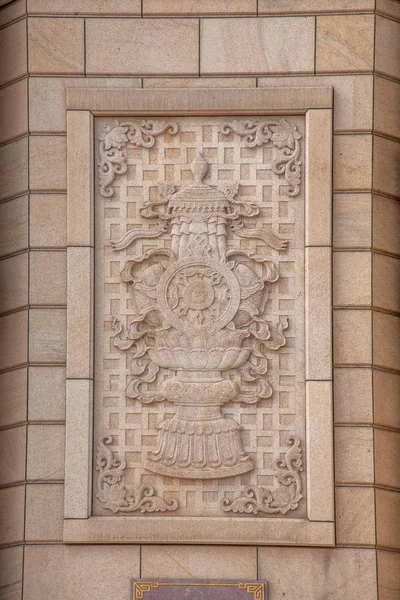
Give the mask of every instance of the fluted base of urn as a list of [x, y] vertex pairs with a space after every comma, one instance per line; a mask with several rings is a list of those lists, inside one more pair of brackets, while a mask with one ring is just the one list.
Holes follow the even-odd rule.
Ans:
[[211, 479], [229, 477], [248, 472], [255, 468], [252, 460], [243, 450], [240, 435], [240, 425], [231, 419], [221, 417], [217, 419], [205, 420], [198, 420], [184, 419], [176, 416], [161, 424], [162, 438], [158, 451], [149, 453], [145, 468], [150, 471], [167, 476], [194, 479]]

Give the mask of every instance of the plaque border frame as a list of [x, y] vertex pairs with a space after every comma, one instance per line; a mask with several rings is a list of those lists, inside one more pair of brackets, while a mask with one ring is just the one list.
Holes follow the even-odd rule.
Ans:
[[[332, 375], [332, 133], [333, 89], [329, 87], [287, 88], [209, 89], [135, 89], [71, 88], [66, 90], [67, 122], [67, 372], [64, 543], [134, 543], [292, 545], [331, 546], [335, 544]], [[269, 518], [257, 516], [236, 517], [122, 516], [92, 516], [93, 416], [93, 358], [94, 336], [93, 329], [94, 285], [94, 117], [99, 116], [121, 117], [126, 116], [171, 116], [304, 115], [306, 124], [304, 177], [305, 193], [305, 330], [307, 509], [307, 518]]]

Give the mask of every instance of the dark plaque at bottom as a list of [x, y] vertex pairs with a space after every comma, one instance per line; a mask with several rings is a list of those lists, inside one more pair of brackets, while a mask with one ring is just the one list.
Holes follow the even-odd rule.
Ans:
[[266, 583], [258, 581], [206, 580], [168, 580], [142, 579], [132, 581], [132, 600], [248, 600], [267, 600], [266, 589]]

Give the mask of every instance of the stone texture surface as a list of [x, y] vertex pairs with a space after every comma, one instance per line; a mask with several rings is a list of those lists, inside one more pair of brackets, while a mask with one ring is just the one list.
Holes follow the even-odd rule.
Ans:
[[28, 199], [26, 196], [14, 199], [0, 204], [0, 221], [1, 225], [0, 246], [0, 254], [2, 257], [28, 248]]
[[334, 167], [333, 178], [335, 191], [345, 191], [349, 190], [368, 191], [371, 189], [372, 177], [372, 136], [364, 135], [336, 135], [334, 139]]
[[259, 548], [258, 563], [259, 567], [258, 578], [268, 580], [268, 592], [271, 600], [322, 600], [325, 596], [331, 600], [342, 600], [346, 598], [353, 600], [376, 600], [376, 586], [375, 551], [367, 549], [344, 549], [302, 548], [300, 552], [298, 548], [282, 548], [265, 547]]
[[373, 301], [374, 307], [385, 310], [396, 312], [400, 312], [400, 280], [399, 276], [400, 266], [400, 260], [394, 257], [386, 256], [382, 254], [374, 253], [373, 258]]
[[21, 308], [27, 305], [28, 299], [28, 253], [23, 253], [0, 261], [0, 281], [2, 281], [2, 285], [0, 289], [0, 313]]
[[375, 459], [375, 483], [379, 486], [393, 488], [400, 490], [400, 433], [398, 432], [375, 428], [374, 433]]
[[141, 16], [141, 11], [140, 0], [70, 0], [66, 3], [62, 0], [27, 0], [27, 6], [28, 14], [33, 15], [37, 14], [48, 15], [110, 15]]
[[342, 427], [335, 427], [335, 478], [337, 483], [343, 483], [374, 484], [374, 458], [373, 431], [371, 427]]
[[380, 600], [396, 600], [400, 594], [400, 553], [385, 551], [377, 551], [378, 591]]
[[0, 485], [15, 484], [23, 481], [25, 477], [26, 440], [26, 426], [20, 426], [0, 431], [0, 454], [4, 457], [0, 465]]
[[0, 31], [0, 54], [2, 58], [0, 66], [0, 86], [20, 78], [27, 74], [27, 57], [26, 46], [27, 42], [26, 33], [26, 25], [24, 21], [20, 21], [6, 27]]
[[40, 481], [58, 481], [63, 479], [64, 475], [64, 461], [65, 427], [61, 425], [29, 425], [28, 430], [27, 478], [30, 482]]
[[337, 487], [336, 490], [336, 537], [338, 545], [351, 546], [375, 546], [375, 512], [374, 489], [363, 487]]
[[154, 16], [173, 15], [185, 16], [208, 15], [257, 15], [257, 0], [170, 0], [166, 3], [161, 3], [157, 0], [143, 0], [143, 16]]
[[[334, 364], [350, 364], [370, 365], [372, 358], [372, 318], [370, 310], [356, 310], [334, 310], [333, 319], [334, 337], [333, 342]], [[357, 332], [357, 345], [355, 345], [354, 339], [355, 332]]]
[[374, 196], [373, 203], [373, 245], [374, 249], [400, 256], [400, 237], [398, 234], [400, 227], [400, 203], [396, 200], [388, 198], [384, 198], [379, 196]]
[[30, 74], [76, 74], [84, 72], [84, 20], [76, 18], [72, 19], [64, 18], [30, 18], [28, 22], [28, 44], [29, 70]]
[[26, 0], [17, 0], [8, 4], [8, 0], [4, 0], [3, 2], [0, 2], [0, 6], [5, 5], [0, 12], [0, 26], [4, 28], [4, 26], [20, 19], [26, 15]]
[[333, 291], [333, 305], [339, 307], [371, 306], [372, 293], [371, 286], [371, 256], [369, 252], [335, 252], [333, 256], [333, 278], [334, 282]]
[[371, 229], [372, 221], [372, 202], [371, 195], [367, 194], [335, 194], [333, 200], [333, 244], [334, 248], [357, 248], [362, 249], [371, 247], [372, 237]]
[[9, 314], [5, 316], [0, 317], [0, 344], [2, 348], [7, 348], [8, 352], [0, 354], [0, 369], [5, 369], [26, 364], [28, 356], [28, 310], [23, 310], [18, 312]]
[[398, 42], [400, 31], [400, 23], [396, 21], [379, 16], [376, 17], [376, 41], [375, 64], [375, 70], [380, 73], [399, 79], [400, 75], [400, 48]]
[[376, 424], [385, 427], [390, 427], [400, 429], [400, 374], [377, 370], [374, 370], [373, 374], [374, 384], [374, 419]]
[[270, 77], [258, 77], [258, 87], [297, 87], [310, 86], [321, 87], [332, 86], [334, 89], [334, 132], [351, 131], [371, 131], [372, 127], [373, 114], [372, 107], [372, 97], [373, 75], [322, 75], [312, 76], [311, 76]]
[[4, 548], [0, 550], [0, 597], [2, 597], [6, 600], [20, 600], [22, 596], [23, 564], [23, 546], [15, 546], [13, 547]]
[[139, 577], [140, 571], [140, 546], [125, 545], [113, 546], [112, 551], [108, 546], [96, 545], [89, 546], [31, 545], [26, 548], [24, 571], [26, 580], [30, 582], [25, 592], [25, 600], [41, 600], [46, 597], [55, 600], [75, 600], [83, 595], [98, 600], [108, 600], [112, 597], [117, 598], [127, 598], [129, 593], [130, 579]]
[[64, 486], [61, 484], [49, 484], [28, 484], [26, 492], [26, 511], [25, 538], [27, 542], [61, 542], [63, 531], [63, 516]]
[[189, 579], [195, 578], [200, 579], [214, 579], [218, 578], [227, 579], [257, 579], [257, 569], [256, 548], [243, 546], [231, 547], [224, 547], [221, 553], [221, 547], [183, 546], [172, 546], [148, 545], [142, 547], [141, 565], [142, 577], [154, 578]]
[[373, 318], [373, 330], [374, 334], [373, 339], [373, 357], [374, 365], [378, 367], [382, 367], [398, 371], [400, 366], [400, 317], [375, 311]]
[[66, 287], [67, 281], [67, 260], [66, 251], [47, 251], [45, 252], [35, 251], [30, 253], [30, 288], [29, 297], [31, 305], [66, 305], [67, 299], [67, 291]]
[[387, 15], [399, 20], [400, 18], [400, 8], [399, 3], [395, 0], [376, 0], [376, 8], [377, 12]]
[[400, 493], [396, 491], [391, 491], [380, 489], [376, 489], [376, 520], [377, 542], [378, 547], [400, 550], [400, 523], [398, 517], [400, 509]]
[[0, 426], [4, 427], [17, 424], [26, 421], [27, 411], [27, 368], [20, 368], [0, 374], [0, 395], [1, 399], [0, 406]]
[[113, 19], [112, 21], [99, 18], [86, 22], [87, 74], [118, 75], [181, 75], [198, 74], [198, 21], [194, 19], [167, 19], [157, 20], [149, 19], [135, 20]]
[[46, 309], [34, 309], [30, 311], [29, 328], [29, 356], [32, 363], [64, 363], [66, 358], [66, 309]]
[[305, 13], [311, 14], [344, 12], [371, 11], [375, 8], [373, 0], [331, 0], [328, 4], [319, 0], [258, 0], [258, 6], [259, 14], [291, 14], [289, 13], [300, 14]]
[[30, 141], [29, 167], [30, 171], [30, 180], [31, 190], [40, 192], [45, 190], [52, 191], [62, 191], [66, 189], [66, 138], [61, 136], [31, 136]]
[[388, 110], [388, 106], [393, 106], [395, 107], [400, 105], [400, 83], [383, 77], [376, 76], [374, 80], [375, 88], [374, 115], [374, 124], [375, 132], [383, 134], [392, 137], [400, 138], [400, 115], [398, 110]]
[[372, 424], [373, 418], [373, 399], [372, 370], [369, 368], [335, 368], [334, 373], [334, 417], [335, 423], [368, 424]]
[[0, 89], [0, 144], [21, 136], [27, 134], [28, 130], [27, 92], [27, 80], [25, 79]]
[[[314, 36], [314, 20], [310, 18], [283, 18], [234, 19], [212, 19], [203, 21], [201, 31], [201, 58], [200, 67], [202, 75], [257, 74], [292, 73], [309, 73], [313, 71]], [[281, 39], [285, 39], [285, 45], [280, 44]]]
[[30, 422], [41, 421], [65, 421], [65, 394], [66, 396], [65, 384], [66, 368], [54, 366], [48, 367], [37, 366], [29, 368], [29, 401], [28, 414]]
[[335, 16], [318, 17], [317, 22], [316, 45], [316, 72], [359, 72], [372, 71], [374, 52], [374, 15], [341, 15]]
[[25, 193], [28, 189], [28, 138], [25, 137], [0, 147], [0, 163], [2, 166], [0, 173], [0, 200], [4, 200]]
[[24, 538], [24, 512], [25, 488], [24, 484], [0, 489], [0, 537], [3, 544], [7, 545], [21, 543]]
[[400, 142], [393, 141], [379, 136], [374, 136], [373, 150], [374, 152], [373, 169], [374, 191], [391, 196], [400, 197], [400, 172], [398, 167], [400, 162]]
[[30, 244], [31, 248], [61, 248], [66, 247], [67, 241], [66, 237], [67, 229], [67, 216], [66, 195], [60, 194], [31, 194], [30, 199]]
[[257, 77], [214, 77], [168, 78], [159, 78], [143, 77], [143, 88], [166, 88], [206, 88], [210, 87], [215, 88], [221, 87], [224, 88], [242, 88], [257, 87]]

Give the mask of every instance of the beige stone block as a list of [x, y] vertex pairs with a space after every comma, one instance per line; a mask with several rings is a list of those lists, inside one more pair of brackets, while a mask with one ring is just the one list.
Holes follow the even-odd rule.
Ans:
[[28, 356], [28, 310], [23, 310], [18, 312], [7, 315], [0, 318], [0, 346], [2, 349], [0, 356], [0, 369], [5, 369], [26, 364]]
[[68, 131], [67, 147], [68, 155], [68, 168], [67, 177], [68, 183], [67, 206], [67, 238], [68, 246], [86, 246], [93, 245], [93, 232], [94, 228], [93, 219], [93, 179], [91, 171], [88, 167], [93, 161], [93, 115], [87, 111], [68, 111], [67, 121]]
[[145, 578], [197, 579], [257, 579], [257, 555], [255, 547], [238, 546], [234, 547], [223, 547], [223, 552], [220, 547], [206, 546], [174, 546], [144, 545], [142, 549], [141, 562], [141, 576]]
[[0, 261], [0, 280], [2, 283], [0, 289], [0, 313], [1, 313], [26, 306], [28, 302], [28, 253], [23, 253]]
[[86, 24], [87, 74], [132, 75], [172, 75], [176, 74], [183, 75], [198, 74], [198, 62], [199, 28], [197, 19], [164, 19], [160, 20], [146, 19], [135, 20], [121, 19], [89, 19]]
[[400, 312], [400, 259], [380, 254], [373, 253], [373, 307], [396, 312]]
[[66, 288], [67, 278], [67, 256], [66, 251], [50, 251], [44, 252], [37, 251], [31, 252], [30, 259], [30, 289], [29, 293], [31, 305], [66, 305], [67, 299], [67, 292]]
[[400, 370], [400, 317], [374, 311], [373, 318], [373, 358], [374, 366], [386, 368], [394, 370]]
[[[318, 76], [262, 77], [258, 78], [258, 87], [313, 87], [323, 87], [330, 86], [334, 88], [334, 95], [335, 99], [334, 108], [334, 132], [351, 131], [371, 131], [373, 116], [372, 110], [373, 88], [373, 75], [338, 75], [334, 76], [326, 75], [320, 75]], [[202, 77], [199, 81], [203, 81]]]
[[35, 363], [64, 363], [66, 359], [66, 309], [34, 309], [30, 311], [29, 328], [29, 352], [30, 360]]
[[22, 138], [0, 147], [0, 163], [2, 167], [0, 171], [0, 200], [4, 200], [11, 197], [23, 194], [28, 190], [28, 138]]
[[379, 550], [377, 553], [378, 590], [379, 600], [397, 600], [400, 595], [400, 553]]
[[92, 427], [93, 385], [90, 380], [67, 380], [66, 427], [66, 451], [65, 474], [65, 518], [81, 518], [85, 519], [91, 514], [92, 466]]
[[89, 598], [98, 600], [123, 599], [128, 598], [131, 579], [139, 577], [140, 571], [140, 546], [124, 545], [105, 546], [99, 545], [68, 546], [58, 545], [31, 545], [26, 548], [25, 561], [25, 600], [74, 600], [83, 596]]
[[257, 77], [216, 77], [168, 78], [150, 78], [143, 78], [143, 88], [150, 88], [148, 89], [161, 88], [167, 89], [176, 88], [248, 88], [257, 87]]
[[400, 171], [399, 167], [400, 161], [400, 143], [378, 136], [374, 136], [373, 149], [373, 184], [375, 192], [393, 196], [400, 197]]
[[332, 110], [311, 110], [307, 112], [306, 121], [307, 136], [306, 143], [306, 174], [305, 178], [306, 194], [306, 202], [305, 217], [306, 221], [305, 242], [306, 246], [330, 246], [332, 242], [332, 208], [331, 204], [332, 190]]
[[31, 248], [55, 248], [66, 247], [67, 241], [66, 237], [67, 229], [67, 210], [66, 195], [62, 194], [32, 194], [30, 198], [30, 242]]
[[387, 136], [400, 138], [400, 112], [396, 107], [400, 106], [400, 83], [382, 77], [376, 76], [374, 82], [375, 82], [374, 101], [374, 129], [375, 133], [380, 133]]
[[333, 244], [334, 248], [370, 248], [372, 237], [372, 204], [371, 195], [367, 194], [335, 194], [333, 201]]
[[28, 0], [28, 13], [31, 15], [77, 15], [106, 15], [141, 16], [141, 0], [69, 0], [67, 3], [62, 0]]
[[280, 598], [287, 600], [321, 600], [325, 598], [332, 600], [376, 600], [376, 564], [375, 551], [371, 549], [359, 549], [295, 548], [283, 548], [264, 547], [259, 549], [259, 567], [258, 578], [267, 580], [269, 593], [272, 600]]
[[28, 133], [27, 87], [27, 79], [21, 81], [5, 87], [0, 90], [0, 143], [6, 142]]
[[21, 600], [22, 596], [23, 563], [23, 546], [15, 546], [6, 548], [0, 549], [0, 597], [4, 598], [4, 600]]
[[[201, 30], [201, 65], [200, 70], [202, 75], [221, 75], [299, 73], [312, 73], [314, 68], [314, 19], [309, 17], [293, 18], [256, 18], [242, 19], [236, 18], [203, 20]], [[297, 43], [301, 38], [301, 44]]]
[[376, 517], [377, 539], [377, 546], [398, 550], [400, 547], [400, 521], [398, 517], [400, 513], [400, 492], [376, 489]]
[[41, 421], [65, 421], [65, 406], [66, 386], [65, 379], [67, 370], [63, 367], [50, 366], [52, 367], [40, 367], [38, 366], [29, 368], [29, 400], [28, 413], [30, 422]]
[[84, 55], [85, 51], [84, 42], [84, 19], [72, 18], [34, 18], [28, 18], [28, 44], [29, 70], [30, 74], [83, 74], [85, 61]]
[[62, 425], [29, 425], [28, 430], [27, 474], [27, 479], [31, 481], [43, 481], [62, 480], [64, 477], [64, 459], [65, 437], [65, 427]]
[[66, 136], [31, 136], [30, 141], [30, 158], [29, 162], [30, 168], [30, 182], [32, 191], [41, 191], [45, 190], [54, 191], [66, 190]]
[[19, 485], [0, 489], [0, 538], [3, 545], [23, 542], [24, 537], [24, 511], [25, 489], [25, 485]]
[[306, 387], [307, 398], [306, 419], [307, 443], [307, 502], [308, 506], [307, 517], [313, 521], [334, 521], [334, 506], [333, 483], [334, 476], [333, 465], [332, 386], [331, 382], [323, 381], [309, 381]]
[[355, 546], [375, 546], [375, 500], [373, 488], [355, 487], [338, 487], [336, 490], [336, 532], [338, 545]]
[[0, 406], [0, 426], [4, 427], [24, 422], [26, 421], [27, 413], [27, 368], [20, 368], [0, 374], [0, 395], [1, 399]]
[[400, 29], [400, 23], [377, 15], [376, 20], [376, 40], [375, 63], [375, 72], [388, 75], [398, 79], [400, 78], [400, 47], [399, 43]]
[[374, 0], [330, 0], [330, 2], [321, 2], [321, 0], [258, 0], [258, 14], [286, 14], [288, 13], [301, 14], [305, 13], [314, 14], [336, 12], [341, 12], [372, 11], [374, 8]]
[[0, 204], [0, 255], [3, 256], [17, 252], [28, 248], [28, 199], [26, 196], [14, 199]]
[[368, 368], [334, 368], [334, 411], [335, 423], [352, 424], [372, 424], [373, 418], [373, 399], [372, 370]]
[[373, 370], [374, 392], [374, 420], [375, 424], [385, 427], [390, 427], [400, 429], [400, 375], [386, 371]]
[[57, 542], [62, 541], [63, 529], [63, 512], [64, 486], [61, 484], [49, 484], [28, 484], [26, 491], [26, 513], [25, 538], [27, 542]]
[[400, 237], [398, 233], [400, 229], [400, 202], [394, 199], [384, 198], [378, 196], [374, 196], [373, 201], [373, 245], [374, 249], [393, 254], [400, 255]]
[[25, 478], [26, 441], [26, 425], [0, 430], [0, 453], [3, 458], [0, 464], [0, 485], [3, 485], [22, 482]]
[[158, 0], [143, 0], [143, 16], [174, 16], [219, 15], [257, 15], [257, 0], [169, 0], [165, 3]]
[[335, 191], [345, 191], [349, 190], [370, 191], [372, 183], [372, 135], [336, 135], [334, 138], [334, 161], [333, 182]]
[[370, 365], [372, 360], [372, 320], [371, 311], [367, 310], [348, 310], [341, 309], [333, 311], [333, 342], [334, 364], [349, 364]]
[[336, 483], [357, 484], [374, 484], [374, 456], [373, 433], [372, 427], [363, 427], [337, 426], [335, 429], [335, 475]]
[[305, 252], [306, 264], [306, 299], [305, 308], [306, 320], [305, 347], [306, 357], [306, 379], [315, 380], [327, 380], [332, 378], [332, 371], [331, 306], [332, 289], [331, 284], [331, 249], [327, 247], [316, 247], [314, 248], [306, 248]]
[[373, 70], [374, 46], [374, 15], [336, 15], [334, 16], [323, 16], [317, 18], [316, 46], [316, 72], [368, 72]]
[[30, 128], [31, 132], [66, 132], [66, 108], [65, 96], [66, 88], [119, 88], [123, 88], [132, 89], [141, 87], [141, 78], [89, 78], [59, 77], [55, 78], [43, 77], [30, 78], [29, 85], [29, 112]]
[[400, 8], [398, 0], [376, 0], [376, 11], [385, 15], [395, 18], [400, 19]]
[[0, 31], [0, 56], [2, 56], [0, 63], [0, 86], [25, 76], [28, 73], [27, 66], [27, 49], [26, 26], [25, 19], [10, 25]]
[[372, 270], [371, 265], [372, 260], [370, 252], [341, 252], [333, 252], [333, 305], [339, 307], [370, 306], [372, 298], [371, 279], [371, 274]]
[[93, 310], [92, 306], [93, 300], [92, 296], [93, 282], [93, 250], [89, 248], [68, 248], [68, 304], [67, 327], [67, 378], [91, 378], [93, 374]]
[[380, 486], [400, 489], [400, 432], [389, 431], [383, 429], [375, 428], [374, 433], [375, 455], [375, 484]]
[[[22, 17], [26, 15], [26, 0], [17, 0], [9, 4], [3, 8], [0, 12], [0, 27], [4, 27], [4, 26], [22, 18]], [[4, 2], [0, 2], [0, 6], [7, 4], [7, 0], [4, 0]]]

